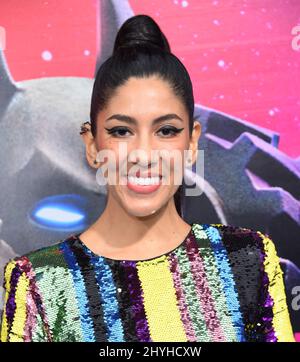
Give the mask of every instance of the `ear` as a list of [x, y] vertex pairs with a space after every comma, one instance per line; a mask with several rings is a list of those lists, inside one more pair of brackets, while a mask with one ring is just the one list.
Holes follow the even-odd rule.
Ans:
[[97, 169], [100, 167], [100, 163], [95, 164], [94, 161], [96, 160], [98, 152], [97, 148], [96, 141], [91, 132], [91, 128], [89, 124], [88, 126], [85, 127], [89, 129], [85, 132], [81, 134], [82, 139], [85, 144], [86, 150], [86, 157], [88, 162], [91, 167]]
[[198, 142], [201, 135], [202, 127], [200, 122], [195, 120], [194, 121], [193, 126], [193, 130], [191, 136], [189, 144], [189, 148], [192, 152], [192, 164], [194, 164], [196, 162], [198, 153]]

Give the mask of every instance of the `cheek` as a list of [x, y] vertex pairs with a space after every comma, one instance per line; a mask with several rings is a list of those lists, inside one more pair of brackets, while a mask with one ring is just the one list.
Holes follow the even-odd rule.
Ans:
[[103, 160], [103, 167], [102, 171], [104, 176], [105, 177], [109, 179], [109, 183], [114, 183], [115, 181], [114, 174], [118, 172], [119, 160], [119, 149], [117, 143], [112, 141], [105, 138], [104, 131], [99, 130], [98, 136], [97, 139], [97, 148], [102, 155], [101, 159]]
[[182, 169], [182, 168], [184, 164], [184, 157], [185, 153], [189, 146], [188, 145], [185, 140], [182, 139], [178, 140], [174, 140], [168, 144], [162, 149], [166, 149], [166, 155], [170, 155], [167, 157], [162, 157], [162, 160], [163, 164], [170, 164], [170, 171], [172, 174], [178, 172], [178, 169]]

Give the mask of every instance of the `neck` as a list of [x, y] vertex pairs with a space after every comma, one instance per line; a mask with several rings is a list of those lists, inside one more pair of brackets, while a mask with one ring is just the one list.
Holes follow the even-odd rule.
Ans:
[[174, 198], [171, 198], [168, 203], [154, 213], [150, 215], [139, 217], [130, 214], [112, 197], [108, 197], [107, 203], [105, 209], [97, 221], [92, 225], [90, 229], [93, 233], [95, 239], [105, 241], [110, 247], [127, 248], [144, 245], [146, 246], [153, 245], [175, 245], [186, 235], [190, 228], [190, 225], [184, 221], [178, 213], [175, 206]]

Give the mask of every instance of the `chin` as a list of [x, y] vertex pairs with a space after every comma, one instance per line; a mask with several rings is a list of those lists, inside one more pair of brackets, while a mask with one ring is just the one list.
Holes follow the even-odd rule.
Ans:
[[138, 217], [145, 217], [150, 216], [156, 213], [159, 209], [160, 208], [154, 208], [153, 206], [151, 207], [136, 207], [138, 208], [130, 207], [129, 208], [127, 207], [125, 208], [128, 214]]
[[120, 200], [123, 208], [129, 215], [137, 217], [144, 217], [153, 215], [161, 209], [165, 203], [160, 200], [141, 200], [143, 199], [138, 200], [126, 199], [128, 198], [122, 200]]

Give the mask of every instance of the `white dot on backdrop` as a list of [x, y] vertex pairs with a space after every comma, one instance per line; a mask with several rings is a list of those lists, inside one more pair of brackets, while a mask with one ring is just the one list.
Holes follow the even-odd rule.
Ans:
[[188, 2], [186, 1], [182, 1], [181, 3], [182, 7], [187, 7], [188, 6]]
[[84, 49], [84, 54], [85, 56], [89, 56], [90, 55], [90, 51], [86, 49], [85, 51]]
[[53, 57], [51, 52], [47, 50], [46, 50], [44, 51], [43, 51], [41, 55], [43, 60], [47, 61], [51, 61]]
[[220, 67], [224, 67], [225, 64], [224, 60], [219, 60], [218, 63], [219, 68]]
[[240, 12], [241, 15], [244, 15], [245, 13], [244, 9], [243, 11], [242, 9]]
[[275, 114], [274, 110], [270, 109], [272, 110], [268, 110], [270, 111], [268, 112], [270, 116], [273, 116]]
[[214, 21], [213, 19], [213, 24], [219, 26], [220, 24], [219, 20], [215, 19]]

